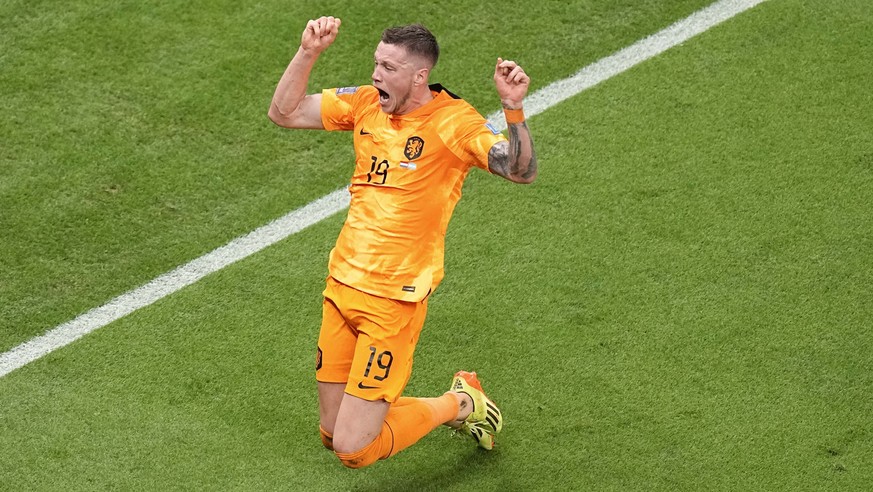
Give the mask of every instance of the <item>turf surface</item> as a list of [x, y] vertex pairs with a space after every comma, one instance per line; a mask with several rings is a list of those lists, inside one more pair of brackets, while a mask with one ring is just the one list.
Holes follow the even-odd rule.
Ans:
[[[864, 1], [772, 0], [531, 120], [542, 167], [538, 183], [522, 188], [476, 172], [469, 180], [447, 238], [447, 278], [433, 298], [408, 394], [431, 395], [445, 390], [452, 371], [475, 368], [509, 420], [491, 455], [438, 431], [393, 459], [357, 472], [345, 470], [318, 443], [312, 364], [325, 259], [343, 219], [337, 216], [0, 379], [0, 488], [66, 490], [123, 489], [451, 490], [864, 490], [873, 480], [871, 288], [873, 281], [873, 141], [867, 68], [873, 65], [873, 17]], [[325, 2], [304, 8], [207, 3], [190, 7], [82, 2], [66, 11], [23, 2], [3, 6], [22, 18], [4, 21], [2, 58], [3, 132], [18, 136], [0, 149], [0, 199], [3, 236], [2, 341], [8, 347], [337, 187], [347, 178], [348, 139], [343, 136], [271, 129], [263, 114], [298, 29], [288, 25], [336, 6]], [[683, 17], [707, 2], [606, 2], [542, 3], [542, 17], [519, 20], [511, 41], [501, 39], [492, 7], [458, 2], [450, 13], [425, 9], [424, 18], [446, 40], [438, 78], [488, 113], [495, 107], [487, 80], [469, 72], [505, 50], [518, 52], [538, 87]], [[367, 76], [373, 35], [384, 25], [408, 20], [359, 10], [346, 12], [342, 36], [315, 70], [313, 86], [329, 86]], [[104, 40], [114, 22], [144, 30], [136, 39]], [[55, 53], [58, 48], [106, 62], [106, 71]], [[70, 86], [54, 86], [64, 67], [80, 77]], [[450, 30], [483, 15], [482, 25]]]

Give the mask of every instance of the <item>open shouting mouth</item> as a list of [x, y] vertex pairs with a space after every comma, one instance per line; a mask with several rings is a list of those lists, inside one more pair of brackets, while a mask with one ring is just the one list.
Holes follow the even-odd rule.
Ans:
[[377, 88], [379, 95], [379, 100], [380, 104], [384, 107], [388, 102], [390, 99], [390, 95], [384, 90], [377, 87]]

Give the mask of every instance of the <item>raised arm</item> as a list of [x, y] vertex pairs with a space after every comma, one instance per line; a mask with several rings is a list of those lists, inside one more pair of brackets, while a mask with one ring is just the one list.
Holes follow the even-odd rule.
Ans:
[[509, 140], [498, 142], [489, 151], [488, 164], [491, 172], [517, 183], [527, 184], [533, 182], [537, 175], [537, 160], [530, 132], [523, 113], [523, 100], [529, 88], [530, 79], [516, 62], [498, 58], [495, 68], [494, 80], [506, 117]]
[[332, 44], [336, 38], [341, 22], [339, 18], [329, 17], [322, 17], [315, 20], [310, 20], [302, 34], [300, 47], [283, 74], [278, 84], [269, 109], [268, 116], [277, 125], [288, 128], [324, 129], [321, 118], [321, 93], [305, 95], [311, 70], [320, 54]]

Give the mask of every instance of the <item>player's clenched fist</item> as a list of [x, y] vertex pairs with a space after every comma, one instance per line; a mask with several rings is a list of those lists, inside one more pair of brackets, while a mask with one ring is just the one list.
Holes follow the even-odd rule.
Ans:
[[315, 54], [319, 54], [332, 44], [336, 38], [341, 21], [340, 19], [330, 16], [324, 16], [317, 19], [309, 21], [302, 35], [301, 44], [301, 49]]
[[498, 58], [495, 68], [494, 79], [498, 93], [505, 109], [517, 109], [521, 108], [529, 87], [530, 79], [521, 67], [515, 62]]

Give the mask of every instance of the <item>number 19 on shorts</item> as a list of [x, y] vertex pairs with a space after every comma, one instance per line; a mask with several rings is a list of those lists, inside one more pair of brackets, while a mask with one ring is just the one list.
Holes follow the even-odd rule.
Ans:
[[[369, 377], [372, 370], [376, 373], [371, 377], [378, 381], [382, 381], [388, 377], [393, 360], [393, 356], [391, 352], [387, 350], [377, 354], [377, 348], [373, 346], [369, 346], [370, 354], [366, 369], [363, 375], [365, 379]], [[378, 369], [374, 370], [373, 365], [374, 361]]]

